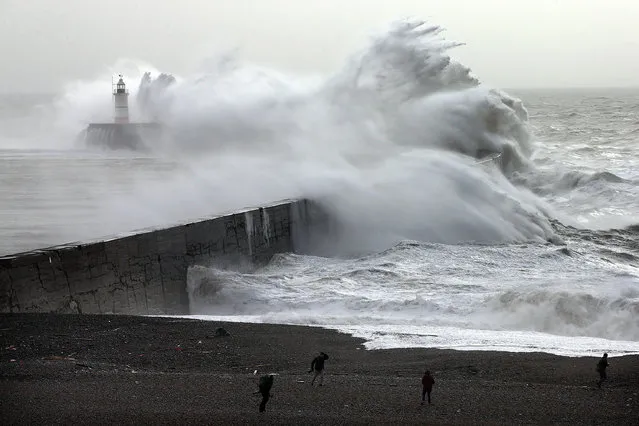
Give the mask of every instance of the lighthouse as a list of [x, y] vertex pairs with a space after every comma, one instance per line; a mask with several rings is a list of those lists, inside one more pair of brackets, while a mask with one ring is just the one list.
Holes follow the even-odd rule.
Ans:
[[78, 135], [78, 142], [89, 147], [117, 150], [121, 149], [137, 151], [147, 151], [163, 141], [163, 130], [161, 124], [154, 122], [146, 122], [142, 123], [130, 122], [128, 100], [129, 94], [122, 74], [119, 74], [117, 82], [112, 81], [113, 115], [113, 122], [101, 123], [89, 123], [88, 127]]
[[122, 124], [129, 123], [128, 98], [129, 94], [126, 88], [126, 85], [121, 74], [120, 73], [119, 79], [113, 87], [114, 116], [114, 122], [118, 124]]

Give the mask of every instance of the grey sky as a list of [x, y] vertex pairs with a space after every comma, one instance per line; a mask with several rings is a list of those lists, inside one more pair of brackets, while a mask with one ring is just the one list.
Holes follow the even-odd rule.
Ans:
[[102, 72], [119, 58], [139, 59], [167, 72], [183, 74], [194, 68], [207, 53], [239, 46], [243, 58], [289, 71], [305, 73], [330, 72], [338, 68], [347, 55], [363, 45], [369, 35], [391, 21], [406, 16], [428, 19], [445, 27], [447, 38], [468, 44], [452, 51], [454, 57], [473, 69], [483, 82], [506, 88], [536, 87], [639, 86], [639, 0], [282, 0], [0, 0], [0, 92], [56, 91], [65, 83], [79, 79], [88, 79]]

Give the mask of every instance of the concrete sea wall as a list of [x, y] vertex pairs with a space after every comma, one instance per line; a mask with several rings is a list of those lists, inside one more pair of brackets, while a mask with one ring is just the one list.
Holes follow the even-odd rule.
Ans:
[[86, 145], [92, 147], [106, 148], [116, 150], [120, 149], [138, 151], [149, 151], [149, 141], [157, 142], [162, 140], [163, 131], [162, 127], [157, 123], [91, 123], [85, 130], [78, 135], [77, 142], [82, 145]]
[[177, 314], [188, 313], [187, 270], [192, 265], [215, 265], [220, 267], [267, 262], [273, 254], [283, 252], [305, 253], [309, 247], [312, 222], [322, 218], [309, 200], [287, 200], [256, 208], [252, 208], [161, 229], [147, 229], [90, 242], [67, 244], [8, 256], [0, 257], [0, 312], [50, 312], [140, 314]]

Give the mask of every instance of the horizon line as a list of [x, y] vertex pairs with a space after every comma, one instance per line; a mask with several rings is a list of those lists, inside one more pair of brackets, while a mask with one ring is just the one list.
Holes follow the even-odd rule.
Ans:
[[[607, 86], [510, 86], [512, 87], [504, 86], [498, 86], [491, 84], [479, 82], [482, 85], [489, 86], [496, 89], [500, 89], [505, 91], [528, 90], [585, 90], [583, 91], [592, 90], [620, 90], [624, 89], [635, 90], [639, 90], [639, 85]], [[62, 94], [60, 91], [24, 91], [20, 92], [12, 91], [4, 91], [0, 90], [0, 96], [18, 95], [39, 96], [54, 96]]]

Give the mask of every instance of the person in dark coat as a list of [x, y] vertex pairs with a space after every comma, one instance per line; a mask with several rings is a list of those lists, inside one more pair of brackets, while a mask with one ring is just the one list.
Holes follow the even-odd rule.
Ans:
[[602, 358], [598, 361], [596, 370], [599, 374], [600, 378], [598, 382], [597, 381], [597, 386], [600, 388], [603, 382], [607, 379], [606, 370], [606, 369], [609, 365], [607, 360], [608, 358], [608, 354], [604, 353]]
[[312, 360], [311, 367], [309, 373], [314, 371], [315, 373], [311, 383], [312, 387], [317, 377], [319, 376], [319, 386], [322, 386], [323, 382], [324, 369], [324, 365], [325, 361], [329, 359], [329, 356], [323, 352], [320, 352], [320, 354]]
[[433, 386], [435, 382], [430, 372], [431, 371], [426, 371], [422, 378], [422, 405], [424, 404], [426, 395], [428, 396], [428, 403], [431, 404], [431, 394]]
[[270, 374], [260, 377], [259, 384], [259, 392], [262, 396], [262, 400], [259, 406], [259, 412], [264, 412], [266, 404], [271, 396], [270, 391], [273, 384], [274, 376]]

